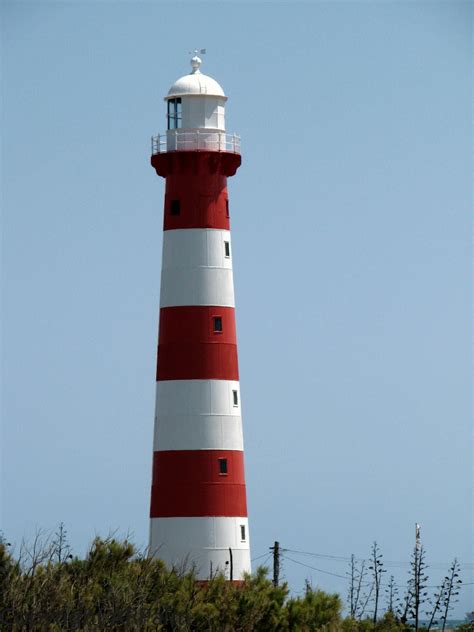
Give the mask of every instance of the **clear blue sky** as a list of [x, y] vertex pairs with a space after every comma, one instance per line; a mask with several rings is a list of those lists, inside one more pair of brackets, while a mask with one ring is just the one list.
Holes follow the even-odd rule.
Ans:
[[[413, 545], [415, 520], [421, 523], [434, 584], [454, 555], [466, 564], [462, 579], [473, 583], [472, 454], [470, 408], [471, 127], [470, 118], [472, 4], [468, 2], [239, 3], [235, 2], [2, 2], [3, 159], [3, 442], [2, 529], [12, 542], [64, 521], [75, 549], [82, 553], [95, 533], [132, 531], [139, 545], [147, 541], [161, 248], [163, 182], [149, 166], [149, 137], [165, 128], [163, 96], [175, 79], [189, 71], [188, 50], [207, 47], [203, 71], [218, 79], [228, 94], [227, 128], [242, 135], [243, 165], [230, 187], [247, 483], [253, 556], [261, 556], [277, 538], [285, 548], [337, 556], [367, 556], [373, 539], [378, 540], [386, 560], [407, 563]], [[346, 594], [347, 581], [285, 560], [282, 570], [296, 592], [310, 576], [314, 584]], [[345, 563], [286, 553], [289, 558], [344, 576]], [[456, 612], [459, 617], [474, 604], [474, 591], [466, 586]], [[406, 565], [387, 567], [401, 584], [406, 579]]]

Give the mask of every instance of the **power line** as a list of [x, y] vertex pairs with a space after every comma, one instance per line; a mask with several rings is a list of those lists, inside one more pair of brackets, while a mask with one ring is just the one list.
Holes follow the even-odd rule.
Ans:
[[262, 555], [257, 557], [258, 558], [252, 558], [252, 562], [262, 558], [265, 557], [265, 559], [257, 566], [266, 566], [272, 556], [272, 553], [266, 553]]
[[[308, 555], [320, 558], [341, 561], [346, 561], [344, 562], [350, 561], [350, 558], [339, 556], [328, 555], [308, 552], [304, 551], [288, 549], [285, 549], [287, 548], [281, 550], [286, 551], [293, 553]], [[364, 561], [361, 559], [356, 561]]]
[[266, 556], [268, 556], [270, 555], [267, 552], [263, 553], [263, 554], [256, 557], [252, 558], [251, 559], [252, 562], [262, 558]]
[[348, 576], [341, 575], [317, 568], [304, 563], [293, 559], [289, 557], [283, 553], [283, 557], [297, 564], [325, 574], [341, 578], [347, 580], [348, 580]]
[[[286, 548], [281, 550], [298, 554], [312, 556], [317, 558], [343, 562], [351, 562], [351, 557], [338, 556], [298, 550]], [[411, 562], [407, 561], [398, 561], [384, 560], [384, 566], [400, 567], [402, 568], [410, 566]], [[435, 562], [428, 565], [429, 568], [438, 569], [443, 569], [450, 566], [451, 562], [441, 563], [443, 562]], [[466, 562], [466, 563], [459, 561], [460, 566], [465, 569], [470, 569], [474, 568], [474, 564]], [[358, 558], [354, 557], [354, 561], [361, 562], [371, 562], [370, 558]]]
[[[349, 582], [351, 578], [346, 575], [342, 575], [325, 570], [321, 569], [315, 567], [293, 559], [284, 554], [285, 551], [289, 551], [289, 549], [282, 549], [282, 556], [286, 559], [300, 565], [318, 572], [329, 575], [344, 579]], [[462, 582], [460, 588], [467, 586], [474, 585], [474, 582]], [[393, 584], [398, 588], [406, 588], [406, 584]], [[439, 585], [426, 585], [425, 588], [439, 588]], [[370, 586], [372, 582], [364, 582], [360, 585], [366, 586]]]
[[272, 557], [272, 553], [269, 553], [263, 563], [263, 566], [266, 566], [268, 562], [269, 562]]

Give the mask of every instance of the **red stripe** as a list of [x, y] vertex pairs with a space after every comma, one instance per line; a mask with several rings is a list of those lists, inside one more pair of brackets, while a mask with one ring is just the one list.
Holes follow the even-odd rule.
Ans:
[[[199, 451], [173, 451], [155, 452], [153, 456], [153, 474], [150, 517], [185, 517], [210, 516], [247, 517], [247, 512], [243, 452], [239, 451], [197, 450]], [[222, 457], [227, 459], [227, 475], [220, 474], [219, 461]]]
[[[190, 228], [198, 228], [229, 229], [227, 180], [227, 176], [233, 175], [240, 164], [241, 159], [240, 155], [222, 152], [170, 152], [153, 156], [151, 161], [158, 174], [166, 177], [166, 186], [164, 216], [164, 230]], [[171, 215], [171, 200], [178, 200], [180, 204], [180, 215]]]
[[[212, 379], [239, 380], [235, 319], [235, 309], [228, 307], [188, 306], [161, 308], [160, 313], [159, 342], [158, 347], [157, 380], [196, 379]], [[222, 332], [214, 332], [214, 319], [218, 315], [222, 320]]]

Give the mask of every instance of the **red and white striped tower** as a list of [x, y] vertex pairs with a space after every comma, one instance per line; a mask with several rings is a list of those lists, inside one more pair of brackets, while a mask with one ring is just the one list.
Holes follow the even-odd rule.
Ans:
[[166, 178], [157, 375], [157, 389], [151, 503], [150, 551], [169, 565], [195, 567], [198, 579], [205, 580], [215, 573], [224, 573], [227, 579], [238, 581], [251, 569], [244, 469], [240, 390], [239, 385], [227, 177], [234, 175], [241, 162], [239, 137], [225, 133], [225, 93], [216, 81], [200, 72], [201, 59], [196, 56], [191, 60], [192, 72], [176, 81], [166, 96], [168, 129], [166, 135], [154, 138], [151, 162], [158, 175]]

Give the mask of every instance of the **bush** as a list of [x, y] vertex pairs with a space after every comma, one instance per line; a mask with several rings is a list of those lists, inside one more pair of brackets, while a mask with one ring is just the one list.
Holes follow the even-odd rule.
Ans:
[[[290, 597], [287, 585], [275, 587], [268, 577], [268, 569], [260, 567], [241, 584], [232, 584], [219, 575], [208, 582], [197, 581], [194, 573], [167, 568], [161, 560], [151, 559], [137, 551], [132, 543], [111, 538], [95, 538], [84, 560], [70, 555], [62, 533], [60, 540], [36, 538], [32, 548], [22, 547], [17, 560], [13, 558], [6, 543], [0, 539], [0, 630], [15, 632], [93, 632], [188, 632], [308, 632], [317, 630], [323, 632], [407, 632], [409, 627], [400, 623], [392, 614], [386, 614], [375, 626], [368, 620], [343, 619], [341, 597], [307, 586], [303, 597]], [[471, 626], [459, 632], [474, 632]], [[62, 549], [58, 553], [58, 540]]]

